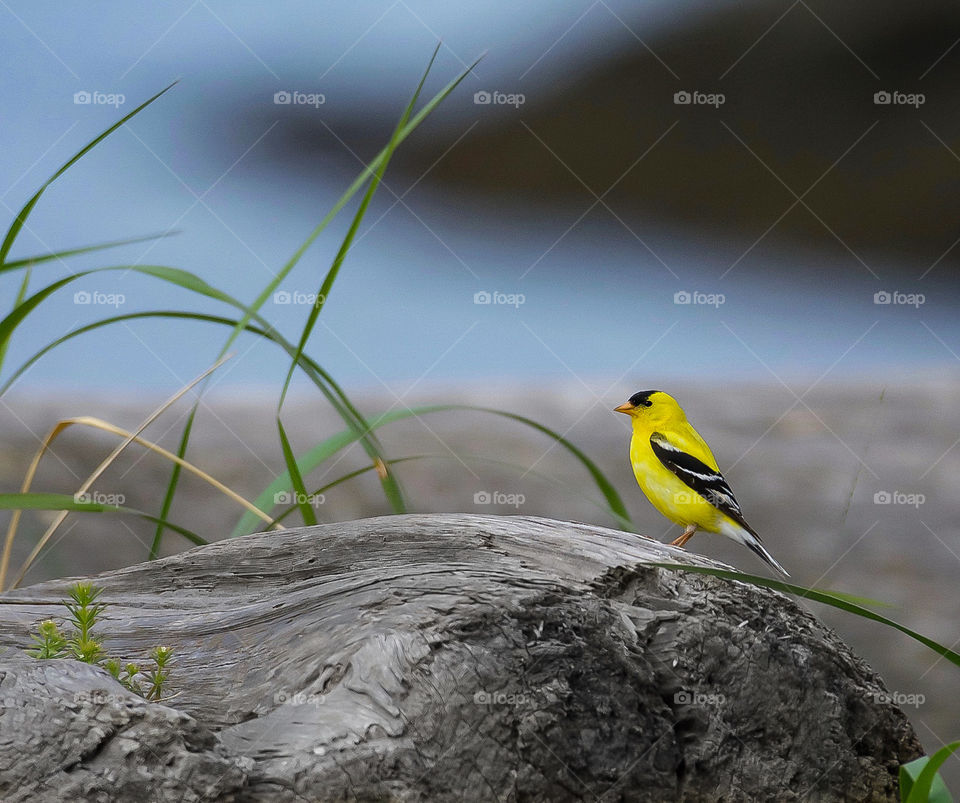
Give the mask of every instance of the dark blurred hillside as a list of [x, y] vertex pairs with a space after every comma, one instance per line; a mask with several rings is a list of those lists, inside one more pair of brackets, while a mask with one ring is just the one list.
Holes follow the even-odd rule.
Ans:
[[[833, 277], [838, 256], [851, 272], [916, 279], [948, 272], [959, 257], [960, 220], [950, 212], [960, 203], [960, 113], [956, 92], [960, 74], [960, 6], [950, 2], [812, 2], [727, 5], [654, 33], [633, 26], [629, 17], [620, 20], [632, 32], [626, 49], [572, 52], [562, 39], [539, 60], [513, 75], [503, 71], [494, 52], [482, 65], [482, 80], [469, 78], [440, 115], [409, 141], [396, 161], [408, 185], [429, 170], [423, 182], [485, 198], [510, 198], [527, 204], [569, 204], [586, 209], [598, 196], [642, 238], [647, 224], [684, 225], [706, 237], [734, 237], [747, 250], [754, 242], [818, 249], [833, 258], [807, 270]], [[379, 148], [396, 109], [327, 109], [325, 126], [310, 109], [280, 106], [282, 121], [266, 146], [289, 169], [302, 169], [305, 154], [319, 150], [338, 160], [351, 158], [343, 144], [365, 158]], [[523, 93], [523, 105], [473, 103], [477, 92]], [[276, 109], [252, 103], [250, 114], [276, 116]], [[747, 260], [739, 270], [766, 270], [768, 266]], [[675, 93], [691, 92], [689, 105], [675, 102]], [[383, 128], [369, 122], [382, 116]], [[888, 259], [898, 267], [877, 266]]]

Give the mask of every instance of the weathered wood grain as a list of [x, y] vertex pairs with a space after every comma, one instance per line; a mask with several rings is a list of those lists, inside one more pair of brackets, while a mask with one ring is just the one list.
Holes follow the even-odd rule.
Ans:
[[883, 682], [832, 633], [783, 595], [706, 577], [673, 573], [639, 565], [654, 560], [707, 561], [647, 539], [598, 527], [534, 518], [447, 514], [384, 517], [223, 541], [166, 559], [97, 576], [109, 606], [101, 628], [111, 655], [142, 658], [158, 643], [176, 649], [168, 705], [149, 704], [127, 693], [100, 670], [67, 661], [39, 662], [18, 652], [40, 619], [60, 616], [69, 580], [44, 583], [0, 596], [0, 703], [0, 797], [4, 800], [578, 800], [895, 800], [897, 764], [922, 754], [916, 737], [900, 710], [884, 700]]

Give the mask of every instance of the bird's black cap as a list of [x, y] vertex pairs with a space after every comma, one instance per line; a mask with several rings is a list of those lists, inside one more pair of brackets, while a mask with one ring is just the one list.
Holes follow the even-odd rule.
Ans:
[[629, 398], [629, 403], [636, 407], [639, 406], [650, 406], [649, 396], [660, 391], [654, 390], [647, 390], [645, 391], [641, 391], [636, 393]]

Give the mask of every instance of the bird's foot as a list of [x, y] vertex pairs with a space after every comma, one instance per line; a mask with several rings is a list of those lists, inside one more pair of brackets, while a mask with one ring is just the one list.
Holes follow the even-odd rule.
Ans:
[[689, 525], [680, 536], [670, 543], [670, 545], [675, 547], [684, 548], [685, 544], [692, 538], [697, 528], [695, 525]]

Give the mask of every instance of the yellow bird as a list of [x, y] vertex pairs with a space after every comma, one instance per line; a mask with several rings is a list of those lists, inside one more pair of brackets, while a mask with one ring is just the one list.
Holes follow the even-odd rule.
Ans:
[[790, 576], [764, 547], [759, 536], [745, 521], [733, 492], [720, 472], [716, 461], [706, 442], [687, 420], [685, 413], [673, 397], [661, 391], [640, 391], [614, 410], [631, 416], [633, 431], [630, 449], [632, 467], [640, 488], [658, 511], [672, 521], [685, 527], [684, 533], [670, 544], [682, 548], [698, 529], [724, 535], [748, 547], [770, 566], [785, 576]]

